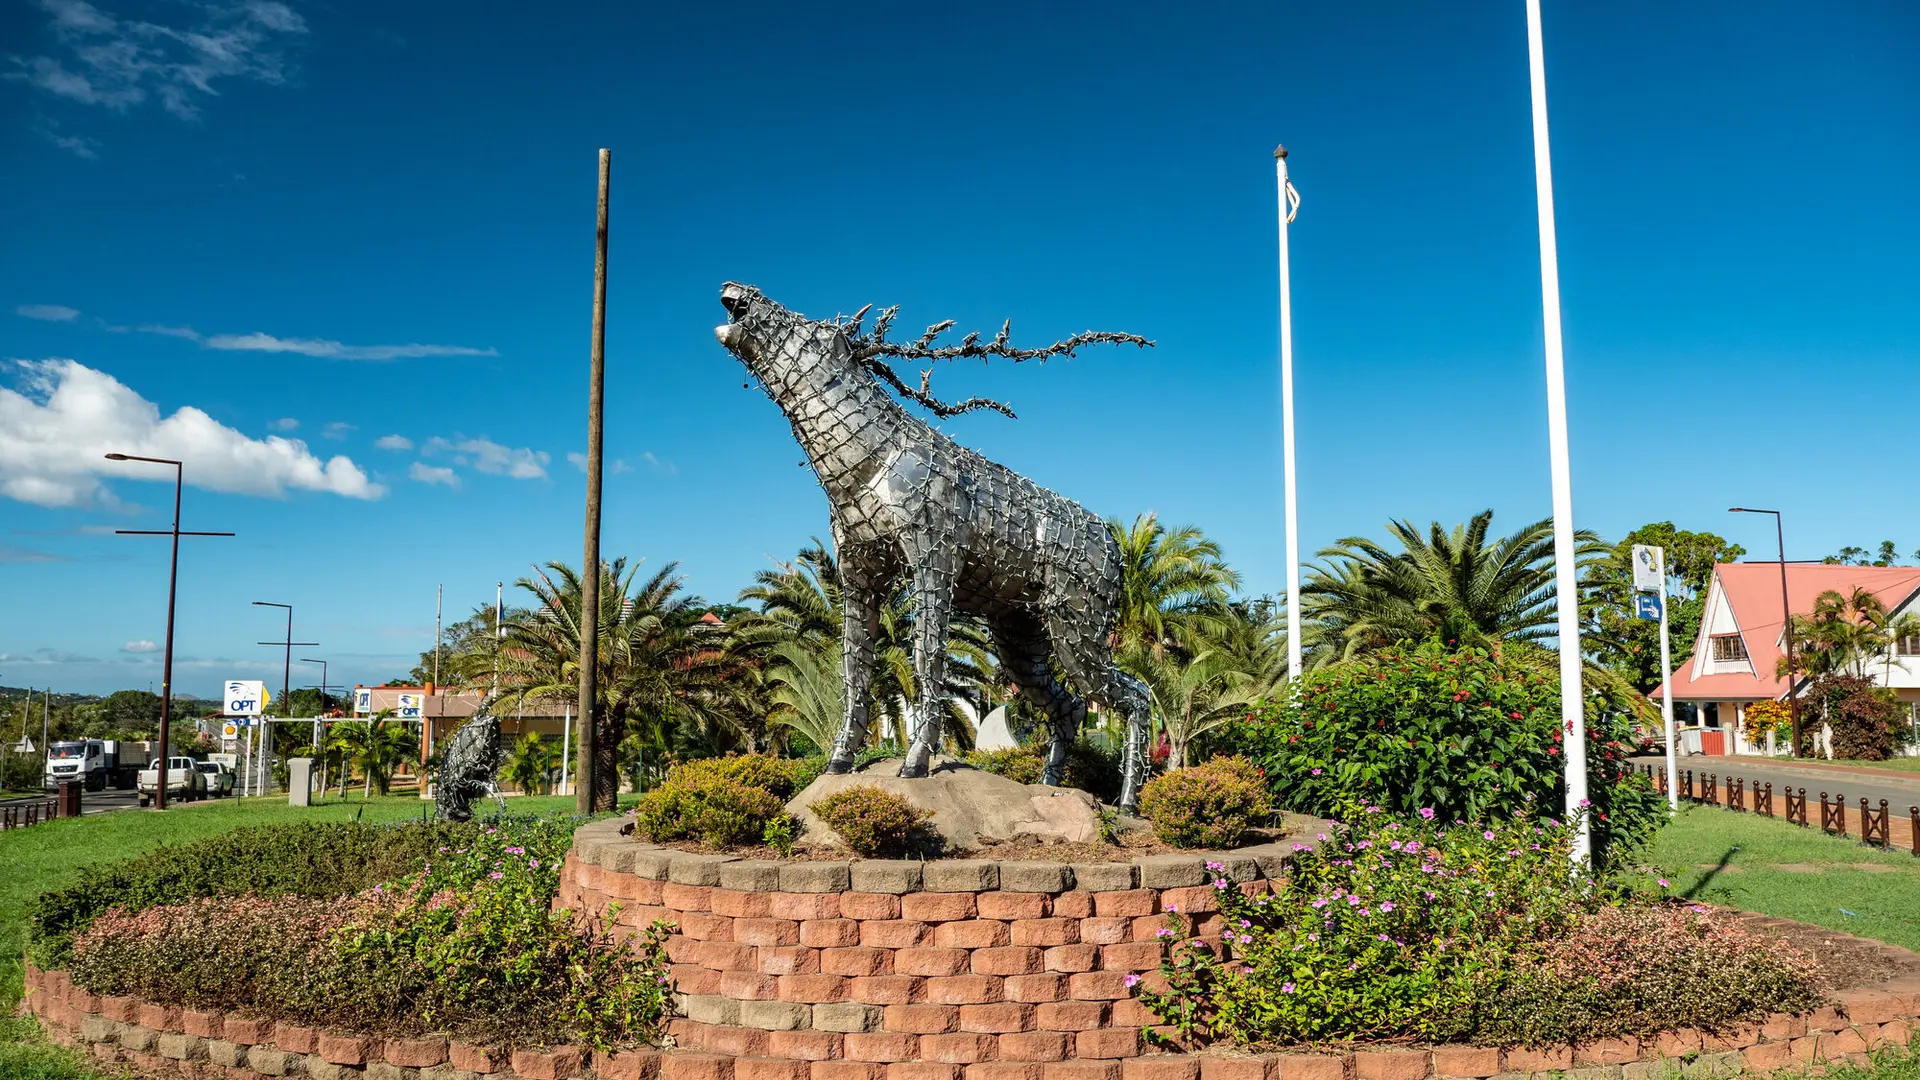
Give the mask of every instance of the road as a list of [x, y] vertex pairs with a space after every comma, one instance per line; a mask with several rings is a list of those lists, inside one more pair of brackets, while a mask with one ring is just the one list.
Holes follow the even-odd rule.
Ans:
[[[1744, 777], [1750, 790], [1758, 783], [1772, 783], [1778, 814], [1786, 787], [1805, 788], [1809, 799], [1816, 801], [1823, 790], [1831, 796], [1844, 795], [1852, 812], [1857, 813], [1860, 799], [1864, 796], [1876, 808], [1880, 799], [1886, 799], [1892, 817], [1907, 818], [1909, 806], [1920, 805], [1920, 773], [1905, 773], [1888, 770], [1847, 770], [1810, 764], [1794, 764], [1789, 761], [1748, 756], [1692, 755], [1679, 758], [1679, 770], [1693, 770], [1697, 785], [1707, 774], [1717, 774], [1723, 791], [1728, 777]], [[1661, 768], [1662, 757], [1638, 756], [1633, 759], [1636, 764], [1651, 764]]]

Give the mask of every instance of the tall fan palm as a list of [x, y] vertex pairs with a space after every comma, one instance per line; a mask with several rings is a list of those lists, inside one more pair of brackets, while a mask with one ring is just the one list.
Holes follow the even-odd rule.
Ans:
[[[845, 682], [840, 649], [843, 610], [836, 557], [816, 538], [794, 561], [756, 574], [755, 584], [740, 592], [740, 602], [756, 604], [759, 610], [736, 620], [732, 630], [735, 653], [760, 672], [773, 708], [767, 722], [797, 730], [822, 749], [830, 748], [838, 734]], [[870, 683], [870, 739], [880, 739], [884, 728], [903, 740], [906, 705], [918, 696], [912, 656], [913, 624], [910, 598], [903, 585], [888, 595], [882, 605], [874, 641], [874, 661]], [[954, 619], [950, 627], [945, 679], [949, 699], [945, 736], [963, 749], [972, 746], [973, 732], [964, 715], [951, 701], [951, 695], [969, 695], [994, 680], [991, 652], [984, 629], [976, 619]], [[831, 722], [822, 710], [831, 702]]]
[[[1877, 595], [1856, 585], [1848, 595], [1829, 589], [1816, 596], [1810, 615], [1793, 617], [1792, 624], [1795, 640], [1795, 665], [1800, 675], [1815, 676], [1843, 673], [1865, 678], [1868, 664], [1885, 653], [1890, 654], [1894, 639], [1888, 609]], [[1785, 676], [1787, 667], [1784, 655], [1776, 664], [1776, 675]]]
[[1225, 602], [1230, 591], [1239, 585], [1239, 576], [1224, 563], [1219, 545], [1193, 526], [1164, 527], [1152, 512], [1139, 515], [1130, 526], [1116, 518], [1107, 520], [1108, 528], [1119, 547], [1122, 563], [1122, 594], [1114, 636], [1117, 651], [1146, 650], [1158, 659], [1176, 644], [1177, 628], [1199, 613]]
[[[1489, 544], [1490, 509], [1447, 531], [1435, 521], [1425, 535], [1407, 520], [1388, 522], [1388, 531], [1403, 549], [1397, 553], [1366, 537], [1351, 537], [1319, 552], [1328, 565], [1309, 567], [1305, 612], [1316, 624], [1316, 643], [1329, 652], [1318, 661], [1345, 658], [1390, 644], [1431, 639], [1481, 645], [1507, 641], [1537, 643], [1556, 636], [1557, 600], [1551, 519], [1533, 523]], [[1576, 556], [1582, 570], [1606, 557], [1609, 548], [1591, 530], [1576, 531]]]
[[[655, 740], [681, 719], [725, 723], [723, 629], [700, 620], [698, 599], [684, 594], [675, 562], [636, 585], [637, 569], [621, 558], [601, 566], [598, 660], [599, 699], [594, 704], [594, 757], [582, 766], [592, 772], [597, 809], [613, 809], [618, 787], [617, 754], [631, 723], [640, 722]], [[535, 577], [519, 579], [515, 586], [532, 594], [536, 602], [529, 612], [507, 624], [501, 650], [502, 708], [532, 698], [565, 700], [577, 694], [582, 578], [572, 567], [553, 561]]]

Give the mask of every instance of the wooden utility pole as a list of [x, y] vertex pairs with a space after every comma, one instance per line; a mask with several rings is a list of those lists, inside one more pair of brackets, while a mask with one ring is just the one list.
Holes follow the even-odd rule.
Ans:
[[581, 813], [613, 808], [618, 790], [600, 791], [597, 782], [596, 730], [601, 714], [597, 707], [597, 647], [599, 604], [603, 426], [604, 338], [611, 152], [603, 148], [599, 152], [596, 248], [591, 336], [584, 545], [581, 592], [578, 713], [580, 717], [576, 769], [576, 808]]

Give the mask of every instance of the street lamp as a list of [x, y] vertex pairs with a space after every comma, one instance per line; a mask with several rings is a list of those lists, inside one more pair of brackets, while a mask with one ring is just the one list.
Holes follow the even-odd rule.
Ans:
[[1795, 674], [1793, 633], [1785, 567], [1782, 515], [1778, 510], [1731, 507], [1728, 512], [1773, 515], [1776, 520], [1776, 535], [1778, 548], [1783, 610], [1783, 634], [1787, 664], [1787, 697], [1790, 710], [1792, 743], [1790, 750], [1791, 756], [1798, 756], [1801, 736], [1801, 721], [1794, 685]]
[[[290, 680], [291, 648], [295, 645], [317, 645], [317, 642], [293, 642], [291, 635], [293, 605], [270, 602], [253, 601], [253, 606], [268, 606], [287, 610], [287, 626], [285, 639], [281, 642], [258, 642], [259, 645], [280, 645], [285, 647], [285, 658], [283, 664], [283, 692], [280, 706], [285, 712], [289, 707], [288, 699]], [[258, 760], [263, 773], [268, 756], [271, 733], [270, 722], [262, 716], [262, 733], [259, 746]], [[255, 784], [257, 794], [266, 794], [264, 775]]]
[[168, 759], [170, 748], [171, 701], [171, 667], [173, 654], [179, 539], [182, 535], [207, 536], [234, 536], [232, 532], [183, 532], [180, 528], [181, 495], [183, 484], [183, 465], [181, 461], [107, 452], [105, 459], [116, 461], [135, 461], [173, 465], [176, 470], [176, 493], [172, 526], [169, 530], [116, 530], [117, 534], [140, 535], [169, 535], [173, 538], [170, 565], [168, 607], [163, 658], [162, 698], [159, 726], [158, 782], [154, 797], [154, 808], [163, 809], [167, 807]]
[[[314, 719], [312, 739], [315, 757], [323, 756], [322, 745], [324, 731], [322, 717], [327, 707], [327, 693], [329, 686], [327, 673], [328, 662], [320, 659], [300, 658], [301, 662], [316, 663], [322, 667], [322, 678], [320, 686], [320, 707]], [[323, 762], [322, 771], [322, 791], [325, 791], [325, 770]]]

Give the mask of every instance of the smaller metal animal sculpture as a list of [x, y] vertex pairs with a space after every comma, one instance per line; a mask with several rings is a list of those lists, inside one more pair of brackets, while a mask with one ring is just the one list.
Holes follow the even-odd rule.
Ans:
[[473, 716], [451, 735], [441, 755], [441, 763], [436, 782], [436, 814], [440, 819], [463, 822], [472, 819], [471, 800], [478, 796], [492, 796], [503, 813], [506, 808], [495, 779], [502, 762], [499, 721], [492, 711], [493, 700], [489, 699], [480, 706]]

